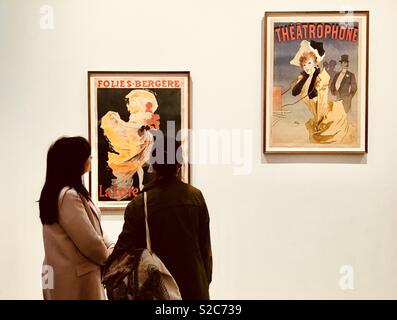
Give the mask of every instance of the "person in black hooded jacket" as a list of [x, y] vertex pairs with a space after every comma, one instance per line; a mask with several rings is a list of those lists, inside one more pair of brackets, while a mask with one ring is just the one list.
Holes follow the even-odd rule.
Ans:
[[[186, 183], [182, 182], [179, 176], [181, 165], [175, 160], [174, 163], [154, 163], [153, 168], [156, 174], [155, 182], [146, 185], [143, 191], [147, 193], [148, 220], [152, 249], [165, 265], [177, 283], [183, 300], [209, 300], [209, 285], [212, 279], [212, 256], [209, 225], [210, 219], [205, 200], [200, 190]], [[143, 192], [130, 202], [125, 211], [123, 230], [120, 234], [112, 255], [138, 248], [146, 247], [146, 237]], [[168, 159], [166, 147], [164, 153], [164, 159]]]

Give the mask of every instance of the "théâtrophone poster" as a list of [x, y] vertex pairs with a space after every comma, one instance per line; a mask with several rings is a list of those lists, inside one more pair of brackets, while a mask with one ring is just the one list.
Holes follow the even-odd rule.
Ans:
[[367, 99], [368, 49], [368, 12], [267, 12], [265, 16], [265, 39], [264, 58], [265, 96], [264, 153], [363, 153], [367, 151]]

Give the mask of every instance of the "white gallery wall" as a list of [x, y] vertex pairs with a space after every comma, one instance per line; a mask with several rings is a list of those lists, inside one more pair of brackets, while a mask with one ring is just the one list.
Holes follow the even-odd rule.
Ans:
[[[192, 166], [192, 184], [201, 189], [207, 201], [211, 217], [211, 231], [214, 259], [214, 272], [210, 295], [215, 299], [314, 299], [397, 298], [397, 141], [396, 64], [393, 58], [396, 52], [396, 2], [391, 0], [371, 0], [322, 2], [310, 0], [304, 2], [254, 0], [246, 1], [184, 0], [110, 1], [0, 0], [0, 145], [1, 149], [0, 220], [0, 299], [41, 299], [40, 278], [43, 249], [37, 201], [44, 180], [46, 153], [51, 142], [63, 135], [88, 135], [87, 70], [163, 71], [191, 71], [192, 84], [191, 125], [193, 129], [231, 129], [252, 130], [252, 137], [244, 155], [253, 166], [247, 175], [235, 175], [238, 164], [197, 164]], [[370, 10], [369, 63], [369, 153], [365, 156], [310, 155], [302, 156], [263, 156], [262, 151], [262, 87], [262, 24], [265, 11], [323, 10], [347, 10]], [[103, 216], [103, 228], [116, 239], [122, 227], [123, 216]], [[53, 9], [53, 29], [40, 29], [40, 9], [44, 4]], [[344, 265], [354, 276], [353, 290], [344, 290], [340, 285]], [[197, 152], [198, 145], [192, 144], [192, 151]]]

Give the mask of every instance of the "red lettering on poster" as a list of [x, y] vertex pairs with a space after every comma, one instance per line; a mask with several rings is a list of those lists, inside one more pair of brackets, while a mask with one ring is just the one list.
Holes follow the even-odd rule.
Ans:
[[316, 38], [315, 31], [315, 25], [313, 24], [309, 24], [309, 38], [313, 39]]
[[325, 24], [324, 31], [324, 38], [328, 38], [329, 34], [330, 36], [331, 30], [331, 25], [327, 24]]
[[275, 28], [275, 31], [277, 35], [277, 38], [278, 42], [281, 42], [280, 29], [281, 28]]
[[323, 38], [324, 29], [324, 25], [322, 24], [318, 24], [317, 27], [317, 38]]
[[357, 42], [358, 34], [358, 29], [356, 28], [354, 28], [354, 30], [352, 38], [352, 42]]
[[290, 25], [289, 30], [290, 34], [290, 38], [291, 40], [295, 40], [296, 38], [295, 39], [294, 25]]
[[346, 34], [346, 28], [340, 28], [339, 33], [339, 40], [344, 40], [344, 38]]
[[284, 27], [282, 29], [282, 33], [283, 41], [289, 41], [290, 39], [289, 40], [288, 28]]
[[302, 39], [302, 27], [299, 23], [296, 27], [296, 40]]

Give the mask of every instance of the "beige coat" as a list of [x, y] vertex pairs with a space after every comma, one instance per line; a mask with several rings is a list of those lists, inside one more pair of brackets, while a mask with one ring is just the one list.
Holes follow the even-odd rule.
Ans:
[[102, 231], [100, 223], [100, 210], [90, 201], [79, 195], [75, 189], [66, 187], [61, 190], [58, 201], [59, 215], [59, 224], [43, 225], [43, 235], [45, 254], [43, 265], [43, 293], [44, 299], [53, 299], [57, 300], [64, 299], [70, 300], [105, 299], [104, 289], [101, 283], [101, 271], [100, 266], [104, 264], [114, 244]]

